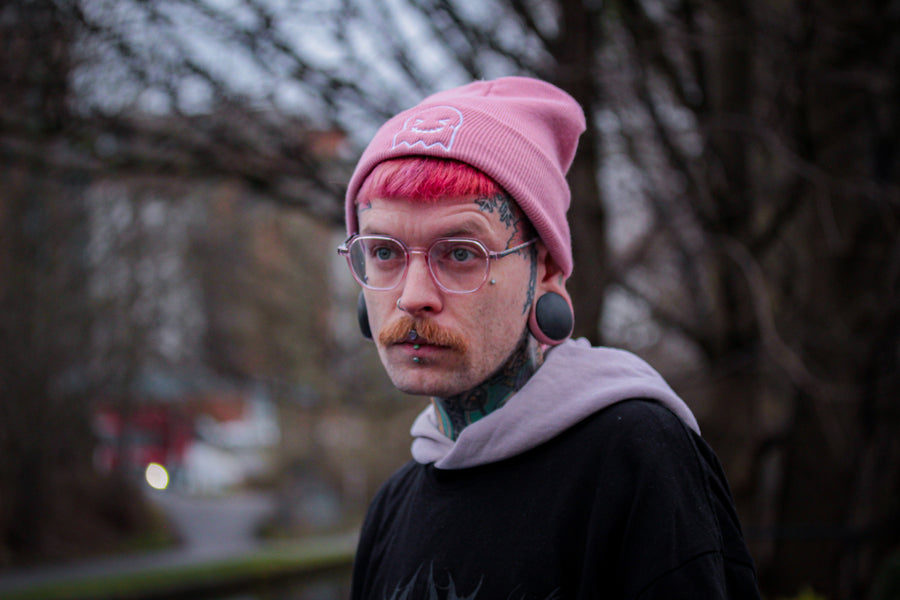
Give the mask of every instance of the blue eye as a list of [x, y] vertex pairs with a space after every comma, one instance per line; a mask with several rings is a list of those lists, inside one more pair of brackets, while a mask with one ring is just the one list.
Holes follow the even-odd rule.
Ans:
[[475, 268], [483, 263], [487, 258], [480, 246], [465, 240], [447, 240], [439, 242], [432, 247], [430, 258], [439, 269], [452, 269], [457, 272], [461, 269], [468, 269]]
[[452, 250], [450, 255], [452, 259], [458, 262], [462, 262], [473, 259], [475, 255], [469, 248], [461, 247], [457, 247]]
[[374, 252], [375, 257], [381, 260], [390, 260], [393, 256], [394, 252], [391, 248], [382, 246], [375, 249]]

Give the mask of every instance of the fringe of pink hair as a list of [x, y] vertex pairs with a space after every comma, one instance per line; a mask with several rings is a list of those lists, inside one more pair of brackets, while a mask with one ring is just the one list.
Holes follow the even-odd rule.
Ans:
[[373, 169], [362, 185], [356, 199], [357, 204], [371, 198], [404, 199], [426, 201], [435, 201], [446, 198], [474, 196], [479, 197], [490, 197], [506, 193], [495, 181], [482, 172], [466, 164], [457, 161], [433, 157], [404, 157], [381, 162]]

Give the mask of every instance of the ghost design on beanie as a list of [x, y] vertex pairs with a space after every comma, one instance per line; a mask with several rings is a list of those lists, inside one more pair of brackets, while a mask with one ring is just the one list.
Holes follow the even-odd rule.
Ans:
[[448, 106], [435, 106], [423, 110], [411, 116], [405, 120], [401, 129], [394, 137], [392, 147], [394, 149], [402, 145], [411, 148], [420, 143], [424, 149], [439, 146], [448, 152], [451, 150], [455, 136], [463, 121], [462, 113], [458, 109]]

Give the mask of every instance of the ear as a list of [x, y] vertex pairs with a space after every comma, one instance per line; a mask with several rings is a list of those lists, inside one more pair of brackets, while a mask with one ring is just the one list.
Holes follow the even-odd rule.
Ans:
[[571, 299], [565, 287], [565, 278], [562, 270], [556, 263], [542, 243], [538, 251], [538, 279], [536, 283], [535, 298], [529, 317], [529, 330], [538, 341], [546, 345], [557, 345], [569, 337], [574, 329], [574, 316]]
[[371, 340], [373, 336], [372, 335], [371, 329], [368, 318], [367, 307], [365, 301], [364, 293], [361, 291], [358, 296], [357, 305], [357, 316], [358, 322], [362, 335], [366, 338]]

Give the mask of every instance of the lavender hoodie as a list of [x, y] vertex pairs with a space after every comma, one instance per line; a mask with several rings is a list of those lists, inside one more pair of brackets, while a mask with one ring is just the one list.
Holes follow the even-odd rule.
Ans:
[[699, 434], [699, 427], [691, 411], [656, 371], [643, 360], [628, 352], [609, 348], [591, 347], [586, 339], [566, 341], [549, 352], [544, 363], [526, 384], [500, 409], [466, 427], [455, 442], [444, 435], [438, 427], [434, 408], [430, 406], [420, 413], [411, 429], [413, 459], [422, 464], [435, 463], [436, 468], [459, 469], [491, 463], [515, 456], [547, 441], [588, 416], [616, 402], [634, 398], [657, 400]]

